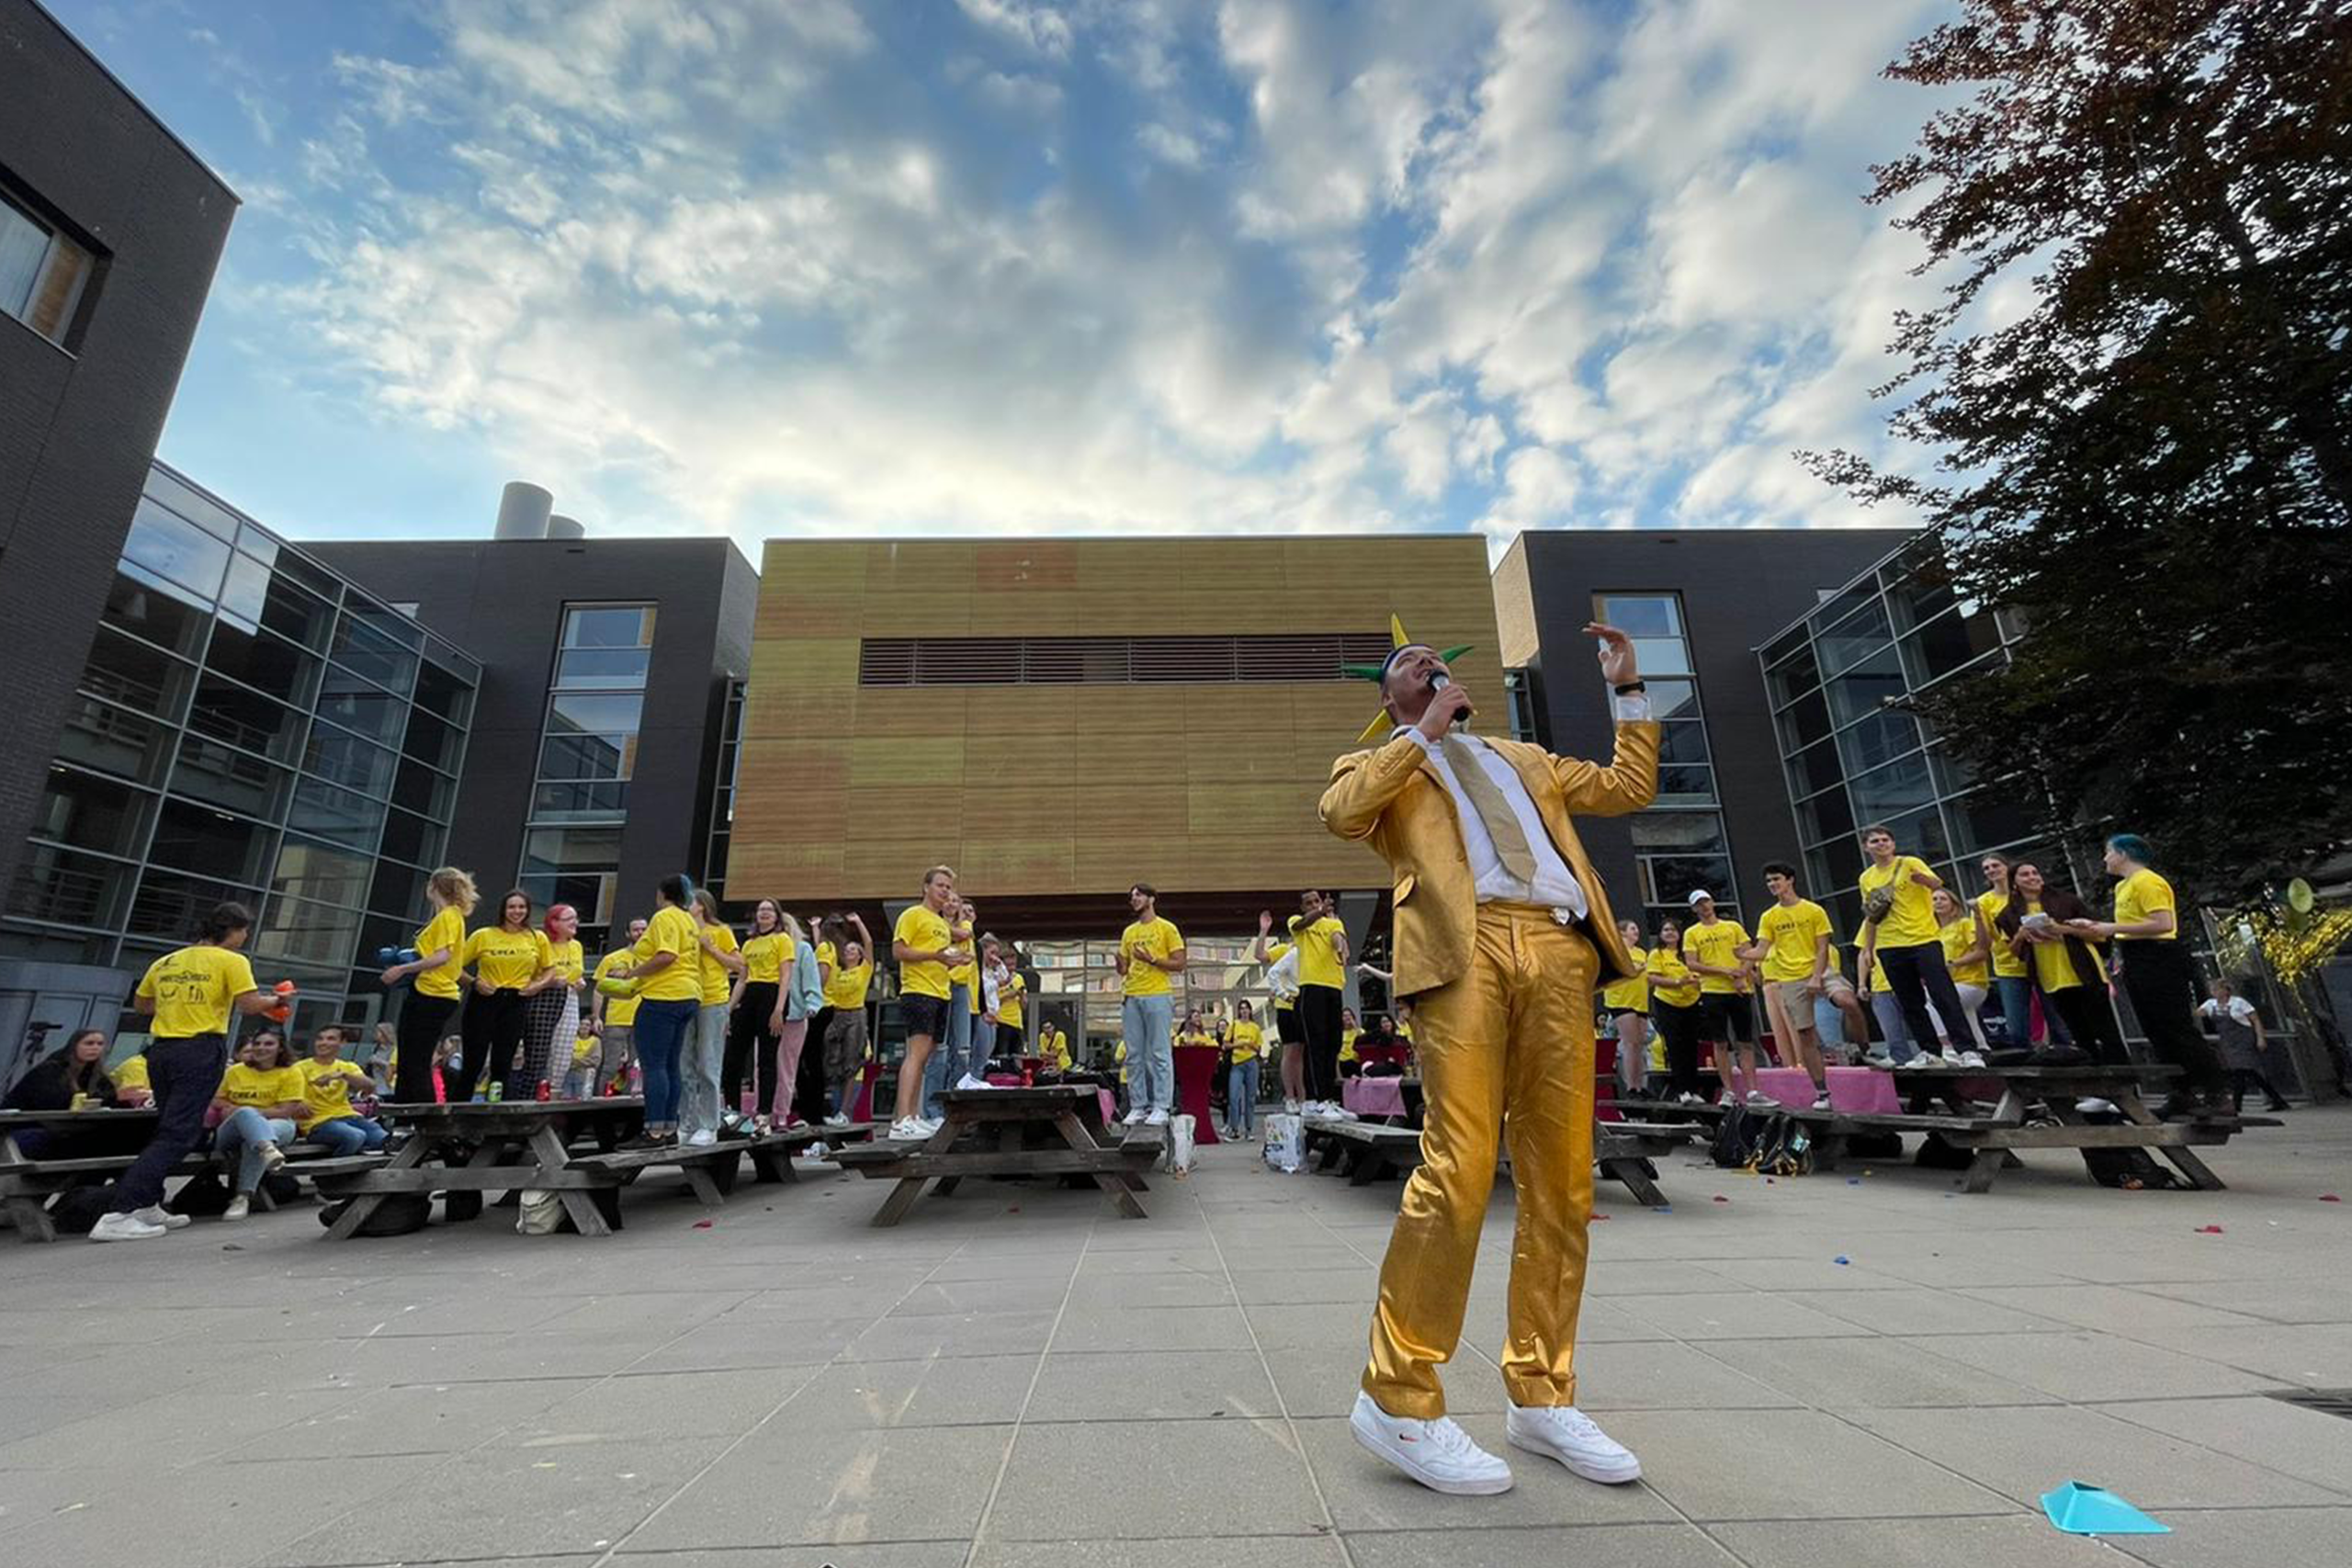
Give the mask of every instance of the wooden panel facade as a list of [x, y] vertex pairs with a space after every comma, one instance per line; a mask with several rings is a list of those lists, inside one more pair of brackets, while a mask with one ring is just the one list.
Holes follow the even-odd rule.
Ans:
[[992, 541], [769, 541], [764, 555], [729, 871], [729, 887], [777, 888], [796, 901], [867, 905], [910, 895], [924, 865], [952, 863], [975, 898], [1101, 897], [1144, 879], [1170, 893], [1281, 893], [1305, 885], [1381, 887], [1385, 876], [1369, 851], [1329, 837], [1314, 811], [1333, 758], [1350, 749], [1377, 704], [1373, 687], [1356, 681], [861, 686], [859, 648], [864, 638], [1385, 634], [1393, 612], [1417, 639], [1476, 645], [1455, 666], [1495, 725], [1506, 722], [1495, 613], [1483, 538], [1466, 535], [1304, 537]]

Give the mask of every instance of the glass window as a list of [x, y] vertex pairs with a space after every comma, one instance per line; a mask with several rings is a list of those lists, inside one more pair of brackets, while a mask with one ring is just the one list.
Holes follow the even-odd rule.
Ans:
[[203, 918], [221, 901], [237, 901], [251, 910], [259, 901], [255, 887], [151, 867], [141, 877], [125, 926], [127, 935], [164, 937], [177, 944], [192, 941]]
[[252, 941], [256, 956], [343, 967], [349, 966], [357, 949], [361, 915], [356, 911], [291, 898], [270, 899]]
[[424, 648], [424, 635], [413, 617], [355, 589], [346, 589], [345, 620], [354, 628], [363, 626], [376, 634], [376, 644], [415, 651]]
[[386, 808], [380, 801], [315, 780], [301, 781], [286, 823], [288, 828], [372, 852], [377, 846]]
[[241, 521], [208, 496], [160, 468], [151, 466], [144, 488], [145, 496], [176, 515], [191, 522], [225, 543], [235, 540]]
[[652, 644], [656, 608], [648, 604], [619, 606], [579, 606], [567, 609], [561, 645], [567, 649], [592, 648], [647, 648]]
[[416, 654], [389, 636], [379, 626], [348, 608], [338, 621], [332, 647], [336, 662], [368, 680], [404, 695], [411, 690], [418, 660]]
[[153, 795], [130, 787], [116, 780], [54, 765], [49, 771], [42, 798], [36, 807], [31, 830], [34, 837], [81, 849], [134, 859], [144, 851], [146, 826], [154, 804]]
[[1801, 839], [1809, 843], [1852, 836], [1857, 824], [1853, 807], [1845, 790], [1838, 788], [1826, 791], [1799, 803], [1795, 808]]
[[2034, 813], [2018, 802], [1988, 790], [1972, 793], [1949, 805], [1955, 829], [1962, 838], [1962, 849], [1972, 857], [1989, 850], [2007, 848], [2032, 837], [2036, 830]]
[[208, 604], [218, 596], [232, 553], [228, 545], [149, 499], [141, 499], [122, 550], [125, 558], [199, 595]]
[[1833, 729], [1826, 699], [1822, 693], [1815, 691], [1804, 694], [1775, 715], [1775, 724], [1783, 750], [1794, 752], [1816, 741], [1826, 741]]
[[171, 791], [209, 805], [270, 821], [279, 820], [293, 792], [294, 775], [285, 768], [199, 734], [190, 733], [183, 739], [170, 781]]
[[540, 777], [550, 780], [605, 780], [626, 779], [631, 776], [637, 742], [636, 736], [548, 736], [543, 744], [540, 766]]
[[391, 797], [398, 806], [446, 821], [449, 818], [457, 790], [456, 781], [413, 760], [404, 760], [401, 764]]
[[242, 525], [235, 542], [240, 550], [250, 555], [265, 566], [274, 565], [281, 548], [281, 542], [257, 525], [248, 522]]
[[1653, 672], [1669, 676], [1688, 676], [1693, 673], [1685, 644], [1680, 638], [1635, 638], [1632, 639], [1639, 669], [1645, 679]]
[[78, 694], [72, 702], [58, 741], [59, 759], [103, 773], [160, 787], [168, 770], [174, 731], [149, 716]]
[[606, 695], [557, 694], [550, 703], [548, 728], [550, 734], [614, 734], [633, 733], [638, 729], [643, 700], [641, 694]]
[[[1824, 603], [1807, 620], [1815, 630], [1816, 639], [1820, 635], [1819, 628], [1834, 626], [1856, 612], [1878, 603], [1878, 591], [1874, 578], [1866, 576]], [[1830, 663], [1825, 650], [1824, 663]]]
[[1720, 856], [1688, 856], [1647, 855], [1641, 857], [1645, 884], [1645, 902], [1670, 907], [1687, 914], [1687, 900], [1690, 892], [1704, 889], [1726, 903], [1733, 896], [1733, 876], [1728, 860]]
[[1762, 662], [1769, 667], [1810, 650], [1808, 628], [1801, 623], [1782, 634], [1762, 650], [1761, 657]]
[[624, 817], [626, 813], [628, 785], [625, 783], [541, 783], [536, 789], [531, 815], [533, 821], [556, 822]]
[[1924, 754], [1916, 753], [1905, 759], [1853, 777], [1849, 784], [1854, 812], [1867, 821], [1887, 820], [1927, 807], [1938, 797]]
[[616, 873], [608, 871], [523, 875], [517, 884], [542, 907], [566, 902], [578, 910], [583, 930], [583, 946], [587, 946], [586, 938], [587, 928], [606, 926], [613, 920]]
[[1800, 797], [1841, 784], [1844, 774], [1835, 743], [1825, 740], [1796, 752], [1787, 762], [1792, 795]]
[[297, 645], [315, 652], [324, 649], [330, 638], [335, 613], [327, 602], [298, 585], [282, 568], [271, 573], [261, 596], [258, 617], [261, 624]]
[[181, 871], [232, 882], [248, 888], [259, 886], [275, 857], [276, 831], [268, 826], [186, 801], [166, 798], [159, 811], [150, 855], [152, 861]]
[[288, 834], [280, 845], [270, 886], [273, 897], [291, 897], [345, 906], [360, 905], [378, 874], [378, 864], [368, 854]]
[[300, 756], [307, 736], [309, 724], [303, 714], [218, 676], [201, 678], [187, 720], [192, 731], [234, 747], [289, 763]]
[[1886, 702], [1907, 694], [1896, 650], [1890, 645], [1882, 647], [1876, 654], [1827, 681], [1826, 686], [1834, 717], [1840, 726], [1885, 710]]
[[1637, 852], [1649, 851], [1676, 853], [1728, 853], [1720, 818], [1713, 812], [1669, 812], [1652, 809], [1636, 814], [1631, 819], [1632, 842]]
[[317, 709], [322, 716], [377, 742], [390, 744], [399, 739], [409, 716], [405, 701], [368, 685], [337, 668], [328, 669]]
[[563, 651], [559, 661], [556, 684], [560, 688], [575, 690], [641, 688], [645, 684], [650, 651], [643, 649], [582, 649]]
[[314, 727], [302, 761], [306, 771], [338, 785], [381, 796], [390, 792], [396, 764], [395, 753], [322, 723]]
[[1998, 650], [1998, 629], [1992, 616], [1954, 612], [1940, 617], [1903, 638], [1899, 645], [1906, 674], [1914, 689], [1925, 686], [1947, 675], [1968, 667]]
[[1660, 766], [1656, 805], [1663, 806], [1713, 805], [1717, 803], [1712, 769], [1704, 765], [1677, 764]]
[[1832, 675], [1851, 667], [1884, 649], [1891, 642], [1893, 635], [1882, 605], [1873, 599], [1858, 613], [1818, 635], [1816, 641], [1820, 669], [1825, 675]]
[[440, 863], [447, 841], [447, 827], [395, 808], [388, 813], [381, 849], [382, 855], [418, 865], [435, 866]]
[[84, 247], [0, 193], [0, 309], [54, 343], [65, 345], [85, 288], [94, 272], [93, 257]]
[[200, 652], [211, 619], [207, 607], [192, 600], [185, 590], [166, 587], [135, 566], [116, 573], [103, 613], [104, 623], [177, 654], [195, 659]]
[[185, 708], [194, 679], [194, 667], [101, 626], [95, 635], [80, 682], [82, 692], [167, 721], [177, 721]]
[[248, 629], [258, 625], [266, 600], [269, 577], [268, 567], [248, 556], [238, 554], [232, 556], [220, 596], [220, 614]]
[[429, 873], [420, 868], [411, 867], [380, 859], [376, 864], [367, 900], [368, 908], [410, 921], [410, 931], [401, 936], [401, 945], [406, 945], [407, 938], [427, 917], [425, 892]]
[[1596, 594], [1597, 617], [1637, 638], [1680, 638], [1683, 629], [1677, 594]]
[[1710, 761], [1704, 725], [1695, 720], [1679, 720], [1661, 725], [1660, 758], [1662, 763], [1702, 763]]
[[1653, 717], [1661, 721], [1680, 717], [1698, 717], [1700, 714], [1696, 687], [1687, 680], [1650, 680], [1645, 671], [1644, 680], [1652, 706]]
[[319, 681], [322, 666], [319, 659], [270, 634], [244, 628], [232, 619], [224, 618], [216, 625], [206, 657], [206, 668], [295, 706], [309, 707]]
[[[1831, 839], [1807, 854], [1807, 862], [1815, 874], [1816, 886], [1827, 889], [1843, 889], [1858, 908], [1859, 899], [1858, 884], [1866, 859], [1855, 839]], [[1859, 928], [1849, 909], [1839, 924], [1840, 931], [1850, 934]]]
[[1923, 741], [1917, 722], [1902, 713], [1881, 712], [1839, 733], [1837, 745], [1848, 775], [1861, 773], [1917, 749]]
[[1767, 671], [1766, 680], [1770, 700], [1776, 706], [1785, 705], [1810, 692], [1819, 684], [1819, 667], [1810, 644], [1801, 644], [1795, 653], [1770, 667]]
[[621, 832], [619, 827], [572, 827], [533, 830], [526, 834], [523, 863], [526, 874], [539, 874], [579, 868], [617, 867]]
[[442, 666], [428, 661], [420, 668], [413, 701], [421, 708], [453, 723], [462, 725], [469, 718], [474, 687], [469, 681]]
[[405, 733], [401, 745], [404, 755], [447, 773], [457, 773], [460, 767], [464, 744], [463, 732], [419, 711], [410, 711], [408, 715]]
[[130, 901], [137, 869], [133, 864], [35, 842], [25, 845], [7, 891], [6, 908], [9, 914], [43, 922], [112, 930], [119, 929]]
[[1882, 570], [1887, 598], [1897, 627], [1907, 631], [1939, 616], [1957, 604], [1957, 596], [1940, 547], [1932, 540], [1926, 540]]

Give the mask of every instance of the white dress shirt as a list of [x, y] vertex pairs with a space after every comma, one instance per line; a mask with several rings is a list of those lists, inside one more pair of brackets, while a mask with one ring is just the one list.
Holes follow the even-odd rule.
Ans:
[[1452, 799], [1473, 874], [1476, 901], [1533, 904], [1568, 911], [1570, 919], [1582, 919], [1589, 911], [1584, 891], [1556, 849], [1525, 784], [1510, 763], [1478, 738], [1457, 730], [1453, 736], [1470, 750], [1508, 804], [1533, 855], [1534, 874], [1532, 882], [1523, 882], [1505, 868], [1482, 818], [1458, 780], [1447, 753], [1409, 726], [1402, 731], [1424, 751]]

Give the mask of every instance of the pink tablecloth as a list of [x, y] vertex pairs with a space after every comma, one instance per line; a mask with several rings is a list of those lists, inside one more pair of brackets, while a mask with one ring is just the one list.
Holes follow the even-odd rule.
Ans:
[[1407, 1114], [1401, 1077], [1359, 1077], [1343, 1080], [1342, 1087], [1342, 1108], [1364, 1117], [1402, 1117]]
[[[1901, 1113], [1902, 1108], [1891, 1074], [1865, 1067], [1830, 1066], [1827, 1070], [1828, 1086], [1834, 1110], [1862, 1114]], [[1803, 1069], [1766, 1068], [1759, 1070], [1756, 1076], [1762, 1092], [1786, 1105], [1809, 1108], [1815, 1094], [1812, 1080]]]
[[[1096, 1086], [1102, 1122], [1106, 1126], [1117, 1121], [1116, 1101], [1110, 1089]], [[1006, 1088], [1022, 1087], [1020, 1078], [1016, 1074], [990, 1073], [987, 1080], [993, 1086]]]

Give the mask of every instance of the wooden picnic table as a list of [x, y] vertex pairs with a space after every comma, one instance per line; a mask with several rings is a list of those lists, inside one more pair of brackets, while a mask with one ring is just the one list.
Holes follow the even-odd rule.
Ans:
[[[1320, 1156], [1317, 1169], [1327, 1172], [1342, 1167], [1351, 1186], [1365, 1185], [1391, 1175], [1404, 1175], [1421, 1162], [1420, 1132], [1411, 1128], [1372, 1122], [1321, 1119], [1305, 1124], [1307, 1150]], [[1661, 1207], [1668, 1202], [1657, 1182], [1654, 1162], [1693, 1140], [1699, 1131], [1690, 1124], [1596, 1122], [1594, 1156], [1598, 1176], [1622, 1183], [1645, 1207]], [[1507, 1145], [1498, 1159], [1498, 1170], [1508, 1169]]]
[[[718, 1207], [731, 1190], [747, 1154], [764, 1180], [794, 1181], [791, 1156], [815, 1143], [865, 1135], [871, 1126], [801, 1127], [755, 1137], [722, 1137], [707, 1147], [619, 1148], [642, 1126], [642, 1097], [616, 1097], [585, 1100], [382, 1105], [379, 1114], [407, 1135], [387, 1160], [371, 1156], [320, 1162], [314, 1179], [322, 1196], [350, 1200], [326, 1232], [330, 1239], [348, 1238], [389, 1197], [537, 1190], [553, 1192], [581, 1235], [602, 1236], [622, 1228], [618, 1193], [650, 1168], [675, 1168], [705, 1205]], [[575, 1154], [580, 1141], [594, 1147]]]
[[[153, 1108], [97, 1107], [75, 1111], [0, 1111], [0, 1206], [24, 1243], [54, 1242], [58, 1234], [47, 1210], [50, 1199], [95, 1177], [117, 1177], [133, 1164], [153, 1134], [161, 1114]], [[288, 1174], [310, 1174], [333, 1155], [323, 1146], [299, 1141], [285, 1147]], [[72, 1140], [54, 1155], [29, 1156], [21, 1146], [19, 1134], [36, 1128]], [[194, 1177], [217, 1163], [211, 1151], [200, 1148], [183, 1157], [167, 1176]], [[264, 1186], [252, 1194], [253, 1206], [267, 1213], [277, 1206]], [[351, 1156], [372, 1164], [380, 1162], [381, 1156]]]
[[868, 1178], [898, 1182], [873, 1219], [876, 1227], [894, 1226], [905, 1217], [930, 1181], [940, 1197], [952, 1193], [966, 1175], [996, 1178], [1069, 1176], [1089, 1179], [1126, 1218], [1148, 1217], [1136, 1194], [1148, 1190], [1143, 1175], [1162, 1152], [1164, 1128], [1136, 1124], [1113, 1134], [1102, 1115], [1100, 1090], [1090, 1084], [944, 1091], [941, 1097], [944, 1115], [940, 1131], [923, 1142], [879, 1141], [833, 1151], [832, 1160]]

